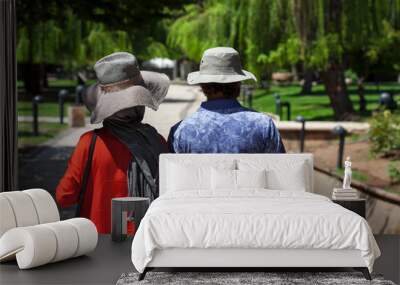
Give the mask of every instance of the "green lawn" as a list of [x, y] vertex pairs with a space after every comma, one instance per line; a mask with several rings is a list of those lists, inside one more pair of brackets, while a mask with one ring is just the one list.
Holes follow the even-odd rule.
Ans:
[[[282, 101], [287, 101], [291, 103], [291, 119], [294, 120], [300, 114], [308, 120], [319, 120], [324, 121], [329, 120], [333, 120], [333, 113], [328, 96], [325, 94], [324, 87], [321, 85], [313, 86], [313, 93], [308, 95], [300, 95], [301, 88], [299, 85], [281, 86], [272, 85], [269, 90], [261, 89], [254, 90], [253, 103], [253, 108], [259, 111], [266, 112], [275, 113], [275, 101], [274, 94], [279, 94]], [[377, 108], [378, 104], [379, 94], [385, 91], [390, 91], [396, 93], [400, 93], [400, 84], [381, 84], [378, 91], [377, 85], [365, 84], [365, 91], [367, 103], [367, 108], [368, 112], [362, 116], [367, 117], [371, 115], [371, 111]], [[354, 84], [348, 87], [351, 99], [354, 105], [355, 110], [359, 110], [359, 98], [356, 92], [357, 87]], [[282, 119], [286, 120], [286, 113], [284, 109]]]
[[[76, 80], [62, 79], [55, 80], [49, 80], [49, 87], [47, 90], [45, 98], [43, 103], [39, 104], [39, 116], [50, 116], [59, 117], [59, 110], [58, 99], [57, 94], [59, 89], [65, 88], [71, 91], [70, 92], [69, 96], [65, 102], [64, 107], [64, 116], [67, 116], [67, 108], [72, 104], [75, 99], [73, 90], [77, 83]], [[17, 111], [20, 116], [32, 116], [32, 102], [29, 100], [22, 100], [18, 102]], [[17, 85], [20, 92], [23, 91], [23, 82], [18, 80]], [[96, 81], [93, 80], [88, 80], [87, 85], [88, 86]]]
[[[58, 117], [59, 115], [59, 106], [57, 102], [49, 102], [47, 103], [43, 103], [39, 104], [39, 106], [38, 110], [39, 116], [51, 116]], [[19, 101], [18, 104], [18, 115], [21, 116], [31, 116], [32, 114], [32, 103], [28, 101]], [[67, 116], [67, 107], [74, 103], [69, 102], [65, 102], [64, 107], [64, 116]]]
[[[49, 79], [48, 82], [50, 89], [51, 87], [56, 88], [61, 88], [76, 87], [77, 83], [77, 80], [67, 79]], [[18, 80], [17, 83], [17, 87], [19, 88], [23, 88], [24, 86], [24, 85], [23, 81]], [[88, 86], [95, 83], [96, 81], [91, 79], [86, 82], [87, 87]]]
[[26, 122], [18, 122], [18, 147], [21, 148], [31, 146], [35, 146], [44, 142], [54, 137], [63, 130], [68, 128], [68, 124], [63, 124], [63, 125], [55, 123], [39, 123], [39, 135], [34, 137], [33, 132], [32, 123]]
[[[50, 80], [48, 81], [49, 87], [63, 88], [68, 87], [75, 87], [77, 86], [77, 82], [76, 80], [64, 79], [58, 79], [56, 80]], [[87, 86], [88, 86], [95, 83], [97, 81], [95, 80], [86, 80], [88, 81], [84, 84]]]

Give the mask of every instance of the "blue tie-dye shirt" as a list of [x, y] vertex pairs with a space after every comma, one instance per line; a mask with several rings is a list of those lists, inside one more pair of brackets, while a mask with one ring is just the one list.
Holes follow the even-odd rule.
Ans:
[[244, 107], [236, 100], [232, 99], [219, 99], [202, 103], [200, 108], [193, 114], [171, 128], [168, 141], [171, 152], [180, 153], [284, 153], [285, 149], [278, 130], [270, 117], [266, 115]]

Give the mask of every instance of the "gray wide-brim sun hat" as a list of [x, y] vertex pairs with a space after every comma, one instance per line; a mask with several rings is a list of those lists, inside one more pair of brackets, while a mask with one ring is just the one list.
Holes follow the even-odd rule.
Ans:
[[250, 72], [242, 69], [239, 53], [234, 49], [230, 47], [214, 47], [216, 48], [207, 49], [203, 54], [200, 64], [199, 71], [189, 73], [187, 80], [188, 84], [213, 83], [229, 83], [242, 81], [251, 79], [252, 80], [257, 81], [256, 77]]
[[100, 88], [98, 86], [98, 82], [87, 87], [82, 94], [82, 99], [83, 103], [90, 112], [91, 113], [93, 112], [97, 104], [99, 91], [96, 89]]
[[168, 91], [170, 83], [169, 77], [161, 73], [146, 71], [140, 71], [135, 56], [126, 52], [117, 52], [98, 60], [94, 67], [98, 81], [96, 85], [92, 89], [95, 93], [94, 97], [97, 98], [96, 105], [91, 115], [91, 123], [96, 124], [111, 116], [121, 110], [137, 106], [145, 106], [157, 111], [160, 104], [164, 99]]

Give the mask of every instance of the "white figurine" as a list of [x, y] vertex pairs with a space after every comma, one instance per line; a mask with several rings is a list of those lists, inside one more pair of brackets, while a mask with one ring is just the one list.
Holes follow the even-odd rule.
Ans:
[[347, 157], [345, 162], [344, 164], [345, 168], [344, 173], [343, 185], [343, 189], [351, 189], [351, 182], [352, 172], [351, 167], [352, 163], [351, 162], [350, 157]]

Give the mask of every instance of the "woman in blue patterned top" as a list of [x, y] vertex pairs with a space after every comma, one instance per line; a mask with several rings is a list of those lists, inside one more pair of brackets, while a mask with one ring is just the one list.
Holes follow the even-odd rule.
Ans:
[[284, 153], [285, 149], [278, 130], [270, 117], [242, 106], [237, 100], [240, 94], [241, 81], [249, 79], [256, 80], [255, 76], [249, 72], [242, 69], [238, 52], [232, 48], [219, 47], [205, 50], [200, 66], [200, 71], [188, 74], [188, 84], [200, 84], [203, 91], [207, 98], [196, 112], [171, 128], [168, 141], [171, 152], [180, 153]]

